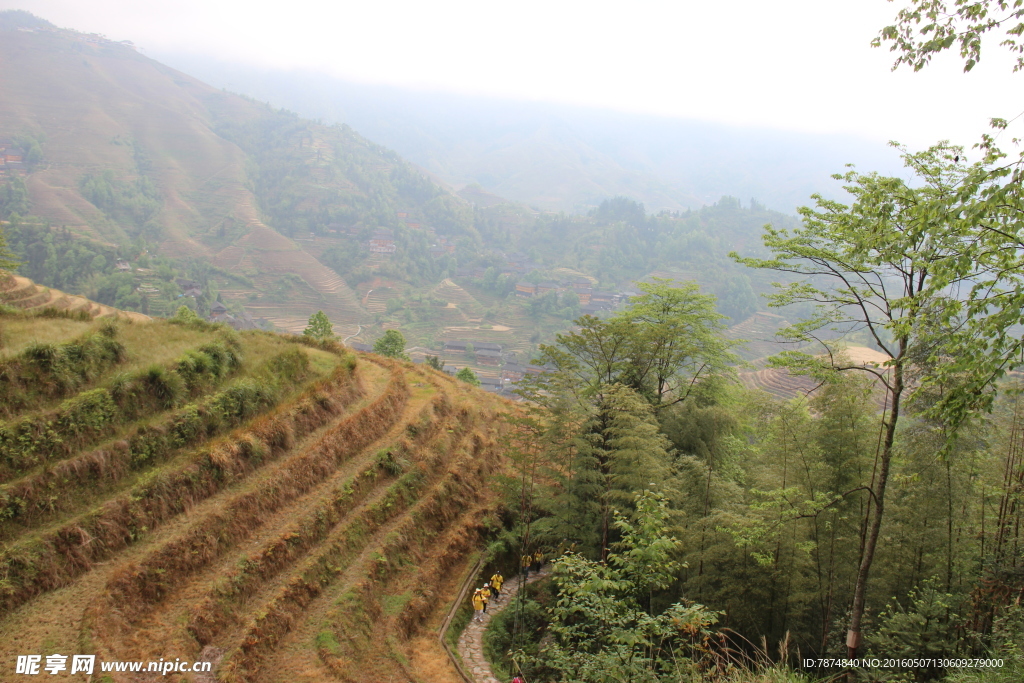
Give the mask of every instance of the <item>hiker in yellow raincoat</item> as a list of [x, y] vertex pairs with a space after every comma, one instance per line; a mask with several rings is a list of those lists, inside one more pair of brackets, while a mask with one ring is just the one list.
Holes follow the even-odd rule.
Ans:
[[486, 612], [492, 593], [492, 590], [489, 583], [485, 583], [481, 589], [480, 589], [483, 600], [483, 611]]
[[533, 558], [533, 568], [535, 573], [539, 573], [543, 565], [544, 559], [544, 554], [539, 550], [534, 553]]
[[529, 573], [530, 567], [532, 563], [532, 557], [530, 554], [526, 554], [521, 557], [521, 569], [524, 580], [527, 578]]
[[492, 576], [490, 580], [491, 588], [494, 594], [495, 601], [497, 602], [500, 597], [500, 594], [504, 579], [500, 571], [496, 571]]
[[482, 590], [477, 588], [472, 597], [472, 604], [475, 611], [474, 614], [474, 621], [483, 621], [483, 612], [485, 604], [482, 595]]

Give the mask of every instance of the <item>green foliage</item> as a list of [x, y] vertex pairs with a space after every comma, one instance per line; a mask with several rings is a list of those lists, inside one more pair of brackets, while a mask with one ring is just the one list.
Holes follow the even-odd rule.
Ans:
[[468, 367], [464, 367], [457, 371], [455, 376], [456, 378], [473, 386], [479, 387], [481, 383], [475, 373]]
[[[803, 227], [792, 232], [765, 226], [764, 244], [774, 255], [771, 259], [733, 257], [749, 266], [797, 275], [801, 279], [780, 287], [771, 305], [813, 304], [815, 314], [783, 331], [790, 341], [820, 344], [823, 355], [790, 351], [771, 359], [774, 365], [824, 381], [844, 372], [863, 372], [883, 386], [892, 406], [881, 437], [877, 473], [869, 487], [876, 512], [869, 518], [853, 601], [851, 631], [856, 644], [865, 607], [868, 577], [878, 545], [904, 391], [913, 399], [941, 386], [932, 414], [942, 414], [948, 446], [971, 411], [991, 405], [996, 375], [980, 360], [987, 357], [1003, 364], [1005, 321], [981, 326], [971, 317], [964, 318], [962, 302], [947, 293], [961, 289], [977, 291], [975, 263], [963, 258], [964, 244], [973, 242], [974, 220], [965, 222], [946, 210], [950, 196], [964, 197], [972, 192], [961, 183], [966, 172], [959, 160], [961, 149], [942, 145], [918, 154], [904, 154], [905, 163], [922, 179], [922, 186], [912, 187], [902, 180], [851, 171], [841, 177], [855, 202], [849, 206], [816, 196], [817, 209], [802, 207]], [[878, 347], [891, 358], [884, 369], [871, 364], [849, 362], [835, 342], [825, 341], [855, 329], [865, 329]], [[943, 365], [955, 365], [963, 377], [940, 371]], [[916, 389], [908, 390], [908, 372], [914, 367]]]
[[430, 367], [436, 370], [441, 371], [443, 370], [443, 363], [439, 356], [431, 355], [425, 355], [425, 363]]
[[335, 339], [336, 335], [333, 332], [332, 324], [326, 314], [321, 309], [318, 312], [310, 316], [307, 327], [303, 330], [303, 335], [308, 336], [321, 341]]
[[14, 412], [32, 404], [39, 396], [52, 398], [67, 396], [108, 368], [124, 361], [126, 356], [125, 348], [111, 333], [89, 333], [81, 338], [60, 344], [33, 343], [18, 355], [0, 362], [0, 412]]
[[394, 449], [388, 448], [378, 452], [375, 457], [375, 466], [391, 476], [399, 476], [408, 468], [409, 464], [407, 460], [396, 455]]
[[409, 360], [405, 352], [406, 339], [399, 330], [387, 330], [380, 338], [375, 341], [373, 349], [374, 353], [387, 357]]
[[911, 0], [911, 6], [900, 10], [895, 23], [884, 28], [871, 44], [876, 47], [884, 42], [891, 43], [890, 51], [898, 53], [894, 69], [902, 64], [911, 65], [916, 72], [929, 64], [934, 55], [957, 46], [964, 63], [964, 72], [971, 71], [981, 58], [981, 51], [987, 33], [1002, 28], [999, 45], [1018, 55], [1013, 71], [1024, 69], [1024, 46], [1019, 39], [1024, 31], [1024, 8], [1020, 3], [997, 0], [983, 0], [979, 2], [954, 2], [951, 7], [947, 0]]
[[652, 594], [670, 584], [677, 568], [671, 556], [679, 541], [668, 535], [667, 519], [669, 515], [666, 500], [654, 493], [637, 494], [635, 504], [641, 524], [630, 523], [624, 515], [616, 514], [615, 526], [624, 538], [604, 564], [576, 555], [566, 555], [555, 561], [554, 580], [558, 589], [548, 629], [554, 641], [539, 654], [543, 664], [561, 680], [604, 682], [609, 680], [638, 681], [676, 681], [695, 670], [708, 653], [709, 630], [719, 616], [701, 605], [676, 602], [660, 612], [652, 609]]
[[15, 269], [20, 263], [15, 257], [15, 256], [7, 247], [6, 239], [3, 230], [0, 228], [0, 269]]
[[729, 350], [732, 345], [721, 337], [722, 316], [714, 310], [714, 297], [700, 294], [697, 285], [687, 282], [675, 287], [671, 280], [656, 278], [653, 283], [637, 283], [642, 292], [626, 309], [606, 320], [586, 315], [575, 321], [577, 330], [557, 335], [555, 345], [541, 345], [541, 361], [577, 382], [581, 396], [592, 396], [607, 384], [622, 383], [647, 397], [656, 405], [666, 404], [666, 396], [672, 395], [671, 403], [685, 400], [691, 390], [706, 378], [729, 373], [728, 364], [736, 360]]
[[143, 235], [152, 238], [159, 237], [160, 227], [154, 220], [162, 205], [160, 193], [149, 179], [141, 175], [133, 182], [117, 179], [110, 169], [98, 175], [87, 174], [80, 178], [79, 187], [81, 194], [111, 219], [131, 229], [131, 236], [136, 237]]
[[[909, 592], [906, 599], [907, 607], [898, 602], [894, 605], [890, 604], [878, 616], [879, 624], [877, 629], [866, 641], [868, 654], [903, 659], [921, 658], [925, 660], [955, 658], [959, 648], [956, 630], [959, 617], [955, 612], [958, 601], [951, 594], [939, 592], [936, 587], [936, 582], [933, 578], [919, 588]], [[910, 667], [895, 667], [916, 681], [926, 681], [939, 679], [945, 674], [945, 668], [937, 665]]]
[[17, 176], [8, 179], [0, 188], [0, 219], [8, 219], [14, 214], [21, 216], [27, 215], [30, 210], [30, 203], [28, 191], [23, 179]]

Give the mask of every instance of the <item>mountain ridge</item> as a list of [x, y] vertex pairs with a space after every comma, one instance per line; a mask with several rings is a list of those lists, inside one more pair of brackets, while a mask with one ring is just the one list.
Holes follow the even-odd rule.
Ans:
[[[696, 208], [713, 203], [723, 195], [754, 199], [774, 209], [789, 213], [807, 202], [814, 191], [835, 197], [842, 192], [829, 178], [850, 163], [884, 173], [901, 174], [902, 167], [895, 152], [882, 143], [841, 134], [810, 134], [779, 130], [750, 128], [645, 114], [634, 114], [574, 105], [520, 101], [352, 82], [309, 70], [250, 67], [205, 56], [160, 51], [160, 58], [213, 84], [329, 122], [345, 122], [456, 187], [475, 182], [488, 191], [547, 210], [583, 212], [618, 194], [643, 202], [652, 212]], [[544, 192], [552, 178], [563, 187], [556, 200]]]

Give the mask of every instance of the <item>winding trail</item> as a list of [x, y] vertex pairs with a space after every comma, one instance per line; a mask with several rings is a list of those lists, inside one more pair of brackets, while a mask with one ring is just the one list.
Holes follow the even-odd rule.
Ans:
[[[505, 583], [498, 603], [491, 602], [481, 621], [471, 620], [462, 633], [458, 642], [458, 651], [467, 671], [477, 683], [501, 683], [492, 671], [483, 651], [483, 635], [492, 618], [513, 603], [522, 583], [522, 574], [517, 574], [514, 578], [508, 579]], [[544, 566], [539, 573], [531, 573], [526, 582], [528, 584], [550, 575], [550, 563]]]

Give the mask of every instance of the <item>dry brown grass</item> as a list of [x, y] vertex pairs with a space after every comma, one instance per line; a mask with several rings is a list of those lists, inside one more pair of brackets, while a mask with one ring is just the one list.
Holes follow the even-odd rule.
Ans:
[[401, 374], [395, 374], [383, 394], [367, 407], [333, 425], [301, 454], [291, 457], [271, 480], [227, 503], [218, 513], [199, 522], [183, 537], [166, 545], [141, 563], [124, 568], [108, 585], [107, 594], [111, 605], [116, 605], [119, 617], [129, 622], [154, 602], [158, 601], [176, 584], [250, 534], [265, 517], [308, 490], [326, 477], [345, 460], [387, 431], [408, 397], [408, 389]]
[[[352, 382], [337, 382], [348, 370], [339, 367], [338, 377], [317, 383], [296, 400], [266, 416], [257, 419], [248, 429], [240, 431], [201, 451], [185, 467], [155, 473], [133, 489], [105, 503], [97, 509], [4, 549], [0, 554], [0, 570], [5, 578], [2, 603], [8, 611], [39, 593], [61, 587], [89, 569], [94, 563], [105, 560], [169, 518], [186, 510], [232, 483], [243, 479], [263, 464], [287, 452], [296, 438], [301, 438], [327, 423], [359, 394]], [[251, 445], [257, 441], [268, 449], [263, 457], [254, 459]]]
[[[18, 607], [44, 591], [47, 605], [64, 594], [52, 590], [72, 583], [91, 586], [76, 618], [80, 645], [109, 659], [155, 654], [195, 658], [204, 648], [226, 653], [217, 680], [256, 681], [319, 681], [338, 676], [354, 681], [407, 680], [448, 680], [451, 673], [439, 650], [419, 651], [425, 633], [438, 623], [467, 557], [480, 543], [483, 519], [490, 513], [494, 494], [487, 482], [503, 465], [496, 434], [506, 402], [427, 369], [365, 355], [347, 379], [344, 362], [333, 377], [230, 434], [140, 474], [125, 471], [124, 453], [93, 453], [91, 459], [68, 459], [54, 476], [119, 486], [116, 494], [99, 490], [97, 508], [20, 538], [0, 554], [0, 589], [5, 590], [0, 634], [18, 626], [34, 606]], [[242, 334], [247, 360], [270, 356], [281, 337]], [[339, 645], [318, 650], [313, 640], [327, 621]], [[336, 349], [308, 348], [321, 363], [337, 362]]]

